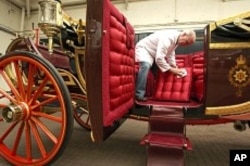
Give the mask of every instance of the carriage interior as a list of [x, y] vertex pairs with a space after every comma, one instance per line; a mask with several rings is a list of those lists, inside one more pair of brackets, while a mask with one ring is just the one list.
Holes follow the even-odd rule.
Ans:
[[176, 51], [177, 56], [176, 56], [178, 67], [186, 69], [188, 74], [184, 78], [179, 78], [168, 72], [164, 73], [161, 72], [154, 66], [148, 76], [146, 95], [149, 99], [147, 102], [137, 102], [134, 100], [136, 76], [138, 70], [138, 66], [134, 61], [134, 51], [136, 42], [140, 39], [140, 34], [134, 34], [133, 27], [129, 24], [124, 16], [111, 4], [107, 2], [108, 5], [104, 5], [103, 26], [104, 33], [102, 41], [102, 67], [100, 68], [102, 73], [102, 88], [103, 94], [104, 126], [108, 126], [128, 112], [132, 108], [134, 107], [135, 102], [140, 105], [145, 106], [159, 105], [168, 106], [200, 107], [204, 99], [204, 68], [205, 64], [203, 46], [204, 41], [203, 36], [203, 30], [199, 30], [199, 38], [194, 45], [185, 48], [181, 48]]
[[[205, 64], [203, 48], [203, 40], [199, 40], [196, 45], [183, 50], [178, 50], [177, 55], [177, 63], [179, 67], [186, 68], [188, 75], [182, 78], [179, 78], [169, 73], [162, 73], [154, 67], [148, 76], [147, 87], [147, 91], [146, 95], [150, 98], [147, 102], [139, 102], [135, 101], [135, 91], [136, 75], [138, 70], [138, 66], [134, 60], [134, 55], [136, 40], [140, 38], [139, 34], [135, 34], [134, 29], [126, 19], [123, 14], [119, 12], [109, 0], [104, 0], [103, 15], [98, 15], [87, 11], [87, 18], [88, 20], [86, 30], [93, 33], [87, 33], [85, 66], [86, 72], [88, 106], [91, 122], [91, 127], [93, 131], [93, 137], [96, 142], [103, 141], [114, 131], [120, 126], [127, 115], [144, 114], [143, 111], [147, 112], [144, 117], [151, 119], [150, 122], [151, 130], [158, 130], [158, 124], [163, 124], [167, 121], [177, 125], [178, 130], [174, 127], [179, 134], [180, 138], [174, 140], [185, 140], [185, 136], [183, 108], [191, 108], [201, 107], [204, 97], [204, 68]], [[89, 4], [88, 9], [91, 9], [91, 5], [95, 6], [94, 2]], [[166, 114], [174, 117], [174, 120], [166, 116]], [[93, 25], [95, 25], [96, 30], [93, 32]], [[165, 132], [171, 128], [167, 127]], [[158, 118], [155, 119], [157, 113]], [[162, 140], [157, 138], [156, 140]], [[178, 144], [177, 146], [183, 146]], [[188, 50], [191, 52], [186, 52]]]
[[[141, 104], [150, 105], [180, 105], [191, 106], [200, 105], [204, 99], [204, 68], [205, 64], [204, 57], [204, 51], [202, 50], [194, 52], [185, 53], [181, 53], [181, 52], [177, 50], [176, 58], [177, 66], [180, 68], [185, 68], [187, 72], [186, 76], [182, 78], [176, 76], [170, 73], [166, 72], [164, 73], [157, 69], [157, 67], [153, 67], [153, 69], [148, 75], [147, 81], [146, 96], [149, 100], [145, 102], [140, 102]], [[197, 47], [195, 43], [193, 47]]]

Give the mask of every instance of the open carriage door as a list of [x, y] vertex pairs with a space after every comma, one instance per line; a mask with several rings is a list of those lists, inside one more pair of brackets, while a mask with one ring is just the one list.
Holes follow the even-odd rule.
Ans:
[[209, 24], [206, 28], [205, 50], [207, 66], [206, 95], [206, 114], [211, 115], [228, 115], [245, 113], [250, 112], [250, 42], [250, 12], [249, 12], [222, 20]]
[[121, 119], [128, 113], [129, 109], [133, 107], [134, 101], [135, 78], [134, 75], [134, 31], [131, 25], [127, 21], [125, 17], [119, 12], [109, 0], [87, 0], [87, 16], [86, 23], [87, 27], [86, 42], [86, 57], [85, 61], [86, 71], [86, 80], [87, 90], [88, 106], [92, 131], [92, 139], [96, 142], [101, 142], [110, 135], [113, 131], [119, 127], [122, 121]]

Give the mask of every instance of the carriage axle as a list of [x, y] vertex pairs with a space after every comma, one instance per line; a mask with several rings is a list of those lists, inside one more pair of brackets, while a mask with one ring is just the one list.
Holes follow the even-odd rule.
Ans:
[[21, 120], [26, 117], [24, 116], [27, 115], [28, 115], [28, 109], [29, 111], [27, 104], [23, 103], [19, 103], [21, 104], [11, 104], [7, 106], [4, 108], [3, 108], [2, 112], [2, 116], [5, 121], [5, 122], [9, 123]]

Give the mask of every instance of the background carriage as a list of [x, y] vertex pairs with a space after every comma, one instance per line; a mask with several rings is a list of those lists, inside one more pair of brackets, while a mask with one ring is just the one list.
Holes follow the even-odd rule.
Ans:
[[148, 145], [148, 165], [155, 165], [159, 163], [179, 165], [184, 163], [184, 150], [191, 150], [192, 146], [185, 133], [185, 124], [214, 124], [230, 122], [236, 122], [235, 127], [240, 130], [244, 130], [249, 119], [249, 92], [248, 94], [250, 76], [248, 64], [249, 60], [249, 29], [244, 20], [249, 19], [250, 14], [246, 13], [207, 25], [204, 31], [203, 38], [196, 43], [200, 49], [178, 54], [177, 59], [178, 65], [187, 69], [188, 75], [183, 78], [178, 78], [170, 74], [156, 71], [148, 76], [147, 94], [151, 99], [147, 102], [141, 103], [135, 102], [134, 93], [137, 68], [134, 59], [135, 34], [133, 28], [125, 17], [113, 5], [109, 0], [88, 0], [87, 5], [87, 20], [75, 20], [62, 11], [60, 1], [46, 0], [40, 2], [41, 10], [41, 20], [39, 26], [47, 36], [48, 40], [34, 40], [24, 37], [19, 37], [10, 44], [4, 56], [0, 58], [1, 93], [0, 104], [1, 108], [0, 127], [0, 154], [13, 165], [50, 165], [59, 158], [69, 141], [73, 128], [73, 117], [83, 127], [90, 131], [90, 136], [93, 142], [101, 142], [108, 138], [127, 118], [135, 118], [149, 121], [149, 130], [140, 143]]

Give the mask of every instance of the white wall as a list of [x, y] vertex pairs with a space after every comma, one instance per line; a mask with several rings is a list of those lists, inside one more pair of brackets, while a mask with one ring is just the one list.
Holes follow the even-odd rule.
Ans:
[[[138, 29], [141, 27], [149, 28], [153, 26], [163, 26], [171, 24], [180, 24], [187, 23], [191, 24], [196, 23], [217, 20], [239, 14], [245, 12], [250, 11], [250, 4], [249, 0], [229, 0], [225, 2], [221, 0], [144, 0], [146, 1], [129, 2], [128, 7], [123, 3], [115, 4], [120, 11], [125, 15], [133, 26]], [[0, 19], [0, 23], [18, 30], [20, 29], [21, 11], [17, 9], [12, 5], [6, 1], [2, 0], [0, 3], [1, 15]], [[80, 6], [68, 8], [65, 8], [65, 11], [71, 15], [72, 17], [77, 19], [80, 18], [85, 19], [85, 11], [86, 6], [80, 4]], [[37, 12], [33, 12], [31, 17], [26, 19], [25, 29], [31, 29], [33, 21], [37, 26], [38, 17]]]
[[[144, 0], [146, 1], [129, 2], [127, 9], [125, 3], [115, 4], [118, 9], [127, 17], [130, 23], [134, 26], [136, 30], [147, 30], [160, 28], [164, 27], [168, 27], [172, 28], [173, 25], [179, 25], [173, 27], [183, 27], [183, 23], [185, 27], [200, 27], [204, 26], [204, 22], [216, 21], [222, 19], [242, 13], [250, 11], [250, 4], [249, 0], [229, 0], [225, 2], [221, 0]], [[85, 10], [86, 6], [82, 5], [82, 6], [67, 8], [63, 9], [66, 11], [74, 18], [80, 18], [85, 19]], [[27, 21], [27, 28], [30, 28], [30, 21], [37, 22], [37, 13], [33, 13], [34, 16]]]
[[14, 36], [11, 35], [4, 32], [0, 31], [0, 41], [1, 39], [0, 46], [0, 55], [3, 55], [5, 53], [6, 49], [11, 41], [13, 38], [14, 40]]
[[139, 27], [151, 28], [153, 23], [155, 26], [175, 24], [179, 25], [183, 23], [184, 24], [192, 24], [196, 27], [199, 22], [206, 22], [213, 21], [225, 18], [236, 15], [241, 13], [250, 11], [250, 4], [249, 0], [239, 0], [224, 2], [220, 0], [150, 0], [143, 2], [144, 1], [129, 3], [127, 11], [124, 4], [115, 5], [128, 17], [129, 21], [138, 29], [144, 29]]
[[[0, 20], [0, 25], [13, 30], [20, 30], [21, 16], [21, 10], [14, 6], [9, 3], [10, 2], [4, 1], [0, 1], [0, 9], [1, 13]], [[4, 53], [11, 40], [15, 38], [15, 36], [9, 34], [1, 30], [0, 31], [0, 53]]]

